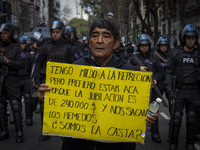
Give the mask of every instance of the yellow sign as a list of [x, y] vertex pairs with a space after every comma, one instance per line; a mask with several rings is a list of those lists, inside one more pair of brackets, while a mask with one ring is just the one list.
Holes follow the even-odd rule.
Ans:
[[144, 138], [142, 137], [142, 133], [145, 133], [146, 127], [146, 123], [145, 118], [147, 117], [151, 84], [151, 80], [152, 73], [110, 68], [105, 68], [59, 63], [47, 62], [46, 82], [51, 89], [50, 92], [46, 92], [45, 104], [44, 108], [43, 133], [50, 134], [73, 137], [97, 140], [109, 141], [128, 142], [144, 142]]

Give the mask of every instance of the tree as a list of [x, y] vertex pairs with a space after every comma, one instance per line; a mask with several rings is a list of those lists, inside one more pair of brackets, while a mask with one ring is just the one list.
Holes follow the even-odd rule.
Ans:
[[[115, 21], [115, 22], [120, 30], [121, 35], [123, 36], [127, 35], [128, 31], [128, 22], [129, 18], [128, 13], [129, 9], [127, 9], [129, 5], [129, 1], [131, 0], [114, 0], [116, 1], [110, 0], [80, 0], [81, 7], [82, 6], [85, 10], [85, 11], [89, 16], [89, 20], [91, 23], [94, 19], [102, 17], [109, 18]], [[111, 16], [109, 16], [109, 14], [114, 14]]]
[[79, 37], [88, 36], [89, 32], [89, 22], [87, 20], [76, 18], [74, 18], [70, 20], [69, 25], [73, 26], [75, 29], [76, 27], [77, 33], [79, 36]]
[[[145, 30], [148, 35], [153, 36], [153, 32], [154, 34], [154, 44], [156, 43], [159, 37], [158, 30], [158, 10], [164, 2], [165, 1], [149, 0], [145, 0], [146, 4], [145, 14], [146, 15], [142, 16], [142, 13], [140, 9], [141, 3], [141, 1], [139, 0], [133, 0], [134, 8], [135, 8], [135, 12], [138, 18], [139, 18], [142, 25], [141, 33], [145, 33]], [[153, 17], [154, 23], [153, 22], [154, 28], [154, 33], [151, 28], [152, 26], [152, 24], [150, 20], [151, 18], [149, 17]]]
[[68, 18], [71, 14], [71, 9], [67, 6], [65, 6], [60, 12], [59, 14], [61, 15], [61, 19], [64, 24], [67, 24], [69, 22]]

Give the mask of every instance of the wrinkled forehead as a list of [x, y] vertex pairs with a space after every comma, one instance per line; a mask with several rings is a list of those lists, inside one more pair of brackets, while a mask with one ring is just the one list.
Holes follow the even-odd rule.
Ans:
[[112, 31], [107, 30], [109, 29], [96, 27], [93, 31], [92, 29], [91, 35], [94, 34], [108, 34], [112, 36], [114, 35], [110, 32]]

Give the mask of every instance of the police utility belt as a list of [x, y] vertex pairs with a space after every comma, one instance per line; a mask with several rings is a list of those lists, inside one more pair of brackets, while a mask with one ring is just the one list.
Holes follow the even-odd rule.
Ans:
[[182, 83], [180, 86], [180, 89], [197, 89], [198, 87], [198, 85], [196, 84], [186, 84]]

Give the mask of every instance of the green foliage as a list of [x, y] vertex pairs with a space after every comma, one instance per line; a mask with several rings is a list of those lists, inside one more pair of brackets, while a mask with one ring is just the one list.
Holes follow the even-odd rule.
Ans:
[[74, 18], [70, 20], [69, 25], [70, 25], [76, 28], [78, 36], [80, 37], [78, 38], [82, 38], [84, 36], [88, 36], [89, 32], [89, 27], [90, 25], [88, 21], [83, 19], [75, 18]]

